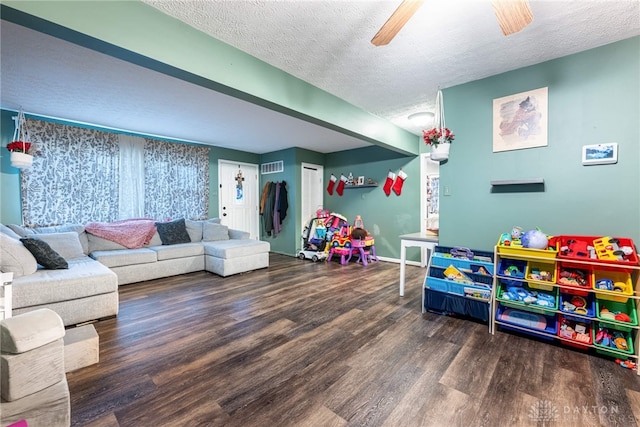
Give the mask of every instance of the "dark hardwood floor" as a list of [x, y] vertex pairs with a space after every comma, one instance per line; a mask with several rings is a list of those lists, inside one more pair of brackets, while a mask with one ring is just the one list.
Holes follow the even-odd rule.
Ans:
[[95, 323], [100, 339], [100, 363], [68, 374], [72, 405], [72, 424], [76, 426], [451, 426], [635, 426], [640, 418], [640, 381], [634, 372], [620, 367], [608, 359], [500, 331], [491, 336], [486, 325], [467, 320], [421, 312], [421, 286], [426, 269], [408, 266], [406, 296], [398, 297], [399, 264], [379, 262], [368, 265], [313, 262], [280, 255], [271, 255], [270, 268], [225, 278], [201, 272], [120, 287], [120, 315]]

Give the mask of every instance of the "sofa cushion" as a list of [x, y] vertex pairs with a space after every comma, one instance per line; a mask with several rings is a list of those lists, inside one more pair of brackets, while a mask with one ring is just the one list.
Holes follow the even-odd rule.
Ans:
[[192, 242], [198, 242], [202, 241], [203, 231], [203, 221], [198, 221], [186, 219], [185, 222], [186, 228]]
[[229, 230], [227, 226], [220, 224], [212, 222], [205, 222], [203, 228], [203, 241], [214, 241], [229, 240]]
[[226, 240], [211, 242], [204, 242], [204, 248], [205, 254], [216, 257], [226, 259], [241, 257], [261, 253], [269, 252], [270, 248], [270, 243], [257, 240], [245, 239], [229, 239], [231, 240]]
[[24, 237], [20, 240], [23, 244], [33, 255], [38, 263], [47, 269], [67, 269], [68, 265], [67, 261], [48, 245], [45, 241], [30, 237]]
[[45, 234], [45, 233], [34, 235], [34, 238], [44, 241], [55, 251], [61, 256], [67, 260], [77, 258], [81, 258], [85, 256], [85, 254], [81, 244], [77, 232], [64, 232], [62, 233], [51, 233]]
[[164, 260], [196, 256], [204, 254], [204, 249], [202, 243], [182, 243], [184, 244], [164, 245], [148, 248], [157, 252], [157, 260], [160, 261]]
[[13, 272], [15, 277], [33, 274], [37, 269], [37, 264], [36, 260], [29, 250], [28, 251], [19, 240], [14, 239], [3, 233], [0, 233], [0, 271], [5, 272]]
[[56, 226], [28, 228], [13, 224], [9, 224], [8, 227], [12, 229], [17, 234], [22, 237], [31, 237], [35, 234], [46, 234], [68, 232], [75, 232], [77, 233], [85, 255], [89, 254], [89, 246], [87, 233], [85, 231], [84, 225], [78, 224], [64, 224]]
[[95, 251], [91, 253], [91, 257], [108, 267], [117, 267], [126, 265], [130, 265], [150, 263], [155, 263], [157, 260], [156, 252], [148, 248], [137, 248], [135, 249], [126, 249], [106, 251]]
[[88, 257], [69, 260], [69, 268], [65, 270], [52, 270], [40, 269], [30, 275], [14, 279], [12, 288], [13, 308], [17, 309], [45, 304], [50, 304], [82, 298], [92, 297], [98, 295], [117, 292], [118, 286], [117, 275], [104, 265]]
[[162, 245], [162, 241], [159, 234], [158, 235], [157, 229], [150, 241], [145, 247], [159, 246]]
[[185, 219], [181, 218], [173, 221], [165, 222], [156, 222], [155, 224], [163, 245], [170, 245], [182, 243], [190, 243], [191, 239], [186, 228]]
[[103, 251], [123, 249], [127, 249], [127, 248], [113, 241], [99, 237], [89, 233], [87, 233], [89, 249], [88, 253], [92, 253], [96, 251]]

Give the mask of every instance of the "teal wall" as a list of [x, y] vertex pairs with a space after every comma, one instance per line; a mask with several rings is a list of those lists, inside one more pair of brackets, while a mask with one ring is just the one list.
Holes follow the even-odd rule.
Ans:
[[14, 123], [11, 117], [17, 114], [11, 111], [0, 110], [0, 151], [0, 222], [5, 224], [9, 223], [22, 224], [20, 193], [20, 173], [18, 169], [10, 165], [10, 153], [5, 147], [12, 140], [14, 129]]
[[[455, 132], [457, 138], [452, 145], [450, 159], [440, 167], [441, 187], [449, 186], [451, 196], [441, 196], [440, 235], [442, 245], [462, 245], [479, 249], [491, 249], [501, 233], [508, 231], [516, 224], [526, 229], [539, 227], [548, 234], [583, 235], [611, 235], [632, 238], [637, 245], [640, 240], [640, 39], [636, 37], [613, 44], [444, 90], [447, 126]], [[548, 86], [549, 123], [547, 147], [492, 153], [492, 99]], [[611, 165], [583, 166], [581, 162], [581, 146], [608, 142], [617, 142], [619, 146], [619, 163]], [[490, 181], [494, 180], [544, 178], [544, 192], [491, 193]]]
[[266, 182], [285, 182], [288, 195], [288, 200], [289, 206], [285, 217], [281, 226], [281, 232], [276, 235], [272, 232], [270, 236], [265, 233], [263, 225], [263, 216], [260, 217], [261, 224], [260, 228], [261, 232], [261, 239], [269, 242], [271, 246], [271, 251], [273, 252], [291, 255], [295, 255], [296, 240], [299, 234], [296, 228], [296, 218], [299, 214], [299, 197], [294, 196], [299, 193], [300, 181], [299, 165], [296, 161], [296, 149], [293, 148], [269, 153], [261, 155], [261, 163], [265, 163], [282, 160], [284, 164], [284, 172], [261, 175], [260, 182], [260, 195]]
[[[365, 227], [375, 238], [375, 246], [378, 257], [400, 258], [400, 242], [399, 235], [420, 231], [420, 164], [419, 157], [412, 156], [408, 157], [377, 147], [365, 148], [334, 153], [326, 155], [324, 183], [328, 183], [332, 172], [339, 180], [341, 172], [347, 175], [351, 172], [355, 177], [362, 176], [369, 177], [378, 183], [378, 187], [346, 189], [341, 197], [335, 192], [331, 197], [325, 189], [324, 196], [324, 205], [327, 210], [343, 214], [352, 225], [357, 214], [362, 217]], [[397, 174], [400, 168], [408, 175], [399, 197], [393, 192], [387, 197], [383, 191], [383, 186], [389, 170]], [[408, 260], [419, 260], [419, 250], [410, 247], [407, 251]]]

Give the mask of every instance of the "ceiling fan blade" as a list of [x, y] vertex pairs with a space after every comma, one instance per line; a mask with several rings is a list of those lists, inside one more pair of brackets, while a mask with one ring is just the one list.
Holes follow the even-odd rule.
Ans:
[[505, 36], [513, 34], [521, 30], [533, 21], [533, 15], [530, 8], [528, 0], [492, 0], [493, 8], [502, 31]]
[[370, 42], [376, 46], [387, 45], [395, 36], [423, 3], [425, 0], [404, 0], [385, 23], [376, 34]]

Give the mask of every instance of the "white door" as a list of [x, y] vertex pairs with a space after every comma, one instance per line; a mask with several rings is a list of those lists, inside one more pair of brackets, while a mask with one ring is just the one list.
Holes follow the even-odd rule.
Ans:
[[250, 232], [250, 238], [259, 239], [259, 194], [258, 165], [219, 160], [218, 165], [219, 197], [219, 214], [222, 223], [230, 228]]
[[301, 197], [302, 201], [301, 208], [301, 222], [303, 230], [309, 222], [311, 218], [315, 216], [317, 210], [323, 207], [323, 193], [324, 189], [323, 178], [323, 166], [312, 164], [302, 163], [301, 184]]

